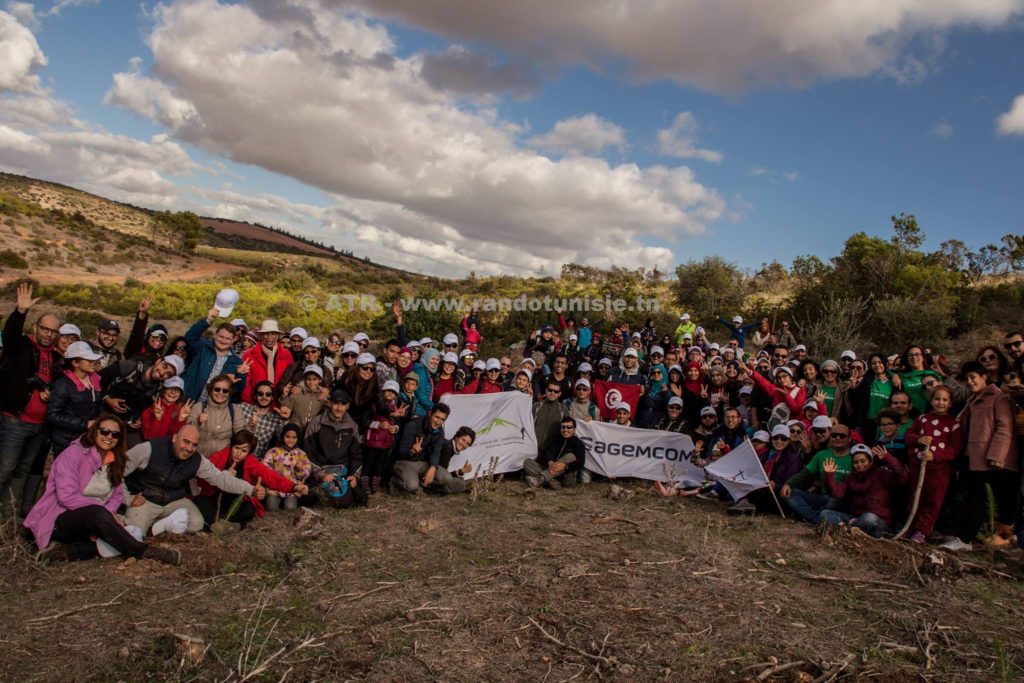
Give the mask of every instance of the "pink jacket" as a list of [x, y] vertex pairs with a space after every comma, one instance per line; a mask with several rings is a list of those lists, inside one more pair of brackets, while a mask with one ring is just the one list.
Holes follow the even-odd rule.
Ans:
[[[82, 495], [97, 469], [101, 467], [102, 459], [95, 446], [85, 449], [77, 438], [53, 462], [43, 496], [34, 506], [23, 525], [33, 532], [37, 546], [42, 549], [48, 545], [57, 519], [63, 512], [101, 504], [98, 499]], [[101, 505], [114, 514], [123, 502], [123, 486], [116, 486], [107, 500]]]

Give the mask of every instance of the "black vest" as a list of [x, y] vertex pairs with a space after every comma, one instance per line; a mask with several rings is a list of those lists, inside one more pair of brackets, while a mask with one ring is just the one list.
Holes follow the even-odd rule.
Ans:
[[172, 449], [170, 436], [151, 440], [151, 454], [146, 468], [137, 470], [127, 477], [128, 489], [134, 493], [141, 493], [149, 502], [159, 505], [166, 505], [186, 497], [189, 492], [189, 481], [195, 477], [202, 462], [202, 456], [197, 452], [185, 461], [178, 459]]

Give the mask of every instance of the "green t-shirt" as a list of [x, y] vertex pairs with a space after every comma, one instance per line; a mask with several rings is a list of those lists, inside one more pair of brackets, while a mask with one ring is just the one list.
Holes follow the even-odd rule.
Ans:
[[867, 418], [872, 420], [876, 419], [878, 412], [888, 406], [893, 392], [893, 387], [892, 382], [887, 379], [884, 380], [874, 379], [871, 385], [869, 397], [869, 402], [867, 414]]
[[793, 488], [808, 490], [816, 482], [820, 483], [821, 493], [828, 493], [825, 481], [824, 462], [830, 458], [834, 459], [836, 466], [834, 477], [835, 483], [842, 483], [845, 478], [852, 470], [852, 457], [848, 451], [846, 455], [838, 456], [830, 449], [826, 449], [815, 454], [805, 467], [787, 482]]
[[833, 416], [833, 406], [837, 388], [828, 386], [822, 384], [819, 388], [820, 390], [826, 397], [824, 402], [829, 416]]
[[909, 395], [913, 408], [922, 414], [928, 412], [928, 399], [923, 386], [923, 378], [929, 376], [933, 376], [941, 381], [939, 374], [933, 370], [916, 370], [914, 371], [905, 371], [899, 373], [902, 383], [901, 390]]

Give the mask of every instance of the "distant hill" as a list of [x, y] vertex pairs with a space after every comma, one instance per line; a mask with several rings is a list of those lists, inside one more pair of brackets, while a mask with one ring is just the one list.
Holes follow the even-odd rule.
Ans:
[[[153, 210], [107, 199], [61, 184], [8, 173], [0, 172], [0, 197], [6, 195], [20, 199], [44, 210], [53, 209], [71, 215], [80, 214], [97, 226], [146, 240], [152, 247], [175, 247], [173, 243], [153, 227]], [[200, 217], [206, 233], [200, 244], [210, 247], [278, 254], [282, 253], [313, 256], [332, 259], [347, 263], [362, 271], [379, 269], [392, 273], [414, 275], [416, 274], [360, 258], [351, 252], [320, 243], [280, 228], [216, 217]], [[204, 255], [216, 260], [215, 251], [204, 251]]]

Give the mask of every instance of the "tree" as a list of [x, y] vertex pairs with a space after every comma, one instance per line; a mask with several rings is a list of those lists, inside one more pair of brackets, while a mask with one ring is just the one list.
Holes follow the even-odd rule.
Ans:
[[742, 309], [748, 288], [746, 278], [736, 265], [725, 260], [719, 256], [709, 256], [700, 261], [692, 261], [679, 265], [676, 269], [677, 280], [673, 287], [674, 293], [680, 306], [694, 314], [698, 320], [712, 320], [722, 315], [731, 316]]
[[163, 234], [171, 243], [177, 245], [180, 250], [189, 253], [194, 253], [204, 233], [199, 217], [194, 212], [175, 212], [163, 211], [153, 215], [154, 227], [154, 237], [159, 233]]

